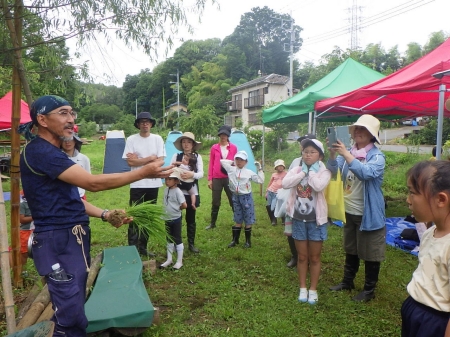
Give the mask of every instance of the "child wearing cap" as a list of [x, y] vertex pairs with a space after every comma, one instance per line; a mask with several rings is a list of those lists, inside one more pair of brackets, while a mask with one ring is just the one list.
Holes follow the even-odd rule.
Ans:
[[[300, 291], [298, 301], [313, 304], [318, 302], [317, 288], [321, 267], [321, 253], [323, 242], [327, 237], [328, 210], [324, 192], [331, 178], [331, 173], [321, 161], [324, 156], [323, 144], [316, 139], [305, 139], [301, 142], [302, 150], [302, 157], [300, 163], [289, 171], [282, 182], [282, 187], [291, 190], [286, 206], [286, 215], [292, 218], [292, 234], [298, 254], [297, 270], [299, 279]], [[308, 268], [310, 273], [310, 291], [307, 290], [306, 283]]]
[[229, 179], [229, 186], [232, 193], [232, 198], [234, 214], [234, 220], [235, 224], [232, 228], [232, 242], [227, 246], [230, 248], [235, 246], [239, 243], [239, 239], [243, 223], [245, 222], [245, 232], [246, 242], [244, 246], [246, 248], [251, 248], [251, 236], [252, 226], [255, 222], [255, 214], [251, 186], [251, 181], [261, 184], [264, 182], [265, 177], [259, 162], [254, 162], [258, 170], [258, 175], [244, 166], [247, 164], [248, 156], [245, 151], [238, 151], [234, 157], [234, 166], [232, 161], [224, 159], [220, 160], [222, 167], [227, 171]]
[[[267, 204], [266, 207], [267, 212], [272, 225], [277, 225], [277, 220], [274, 214], [277, 193], [280, 188], [282, 188], [282, 179], [286, 176], [287, 172], [285, 170], [285, 162], [281, 159], [275, 160], [274, 167], [275, 173], [273, 173], [268, 184], [266, 195]], [[284, 218], [283, 221], [284, 224]]]
[[176, 169], [169, 177], [165, 179], [165, 183], [166, 187], [164, 191], [163, 204], [165, 212], [166, 229], [168, 241], [167, 244], [167, 259], [164, 263], [160, 265], [160, 268], [166, 268], [172, 264], [172, 255], [176, 250], [177, 256], [177, 261], [173, 267], [173, 268], [177, 270], [181, 268], [183, 264], [182, 263], [184, 250], [184, 246], [182, 242], [181, 228], [182, 226], [182, 214], [181, 210], [187, 208], [185, 197], [181, 190], [177, 186], [180, 181], [180, 173]]

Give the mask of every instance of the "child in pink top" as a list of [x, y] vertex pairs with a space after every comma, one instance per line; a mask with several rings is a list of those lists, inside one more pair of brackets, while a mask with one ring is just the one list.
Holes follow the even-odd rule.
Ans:
[[[285, 162], [281, 159], [277, 159], [274, 164], [275, 173], [273, 173], [269, 182], [266, 193], [266, 201], [267, 199], [266, 209], [270, 219], [273, 226], [277, 225], [277, 220], [274, 214], [275, 207], [276, 203], [276, 196], [279, 189], [282, 188], [282, 179], [286, 176], [287, 172], [285, 170]], [[283, 226], [284, 224], [284, 218], [282, 218]]]

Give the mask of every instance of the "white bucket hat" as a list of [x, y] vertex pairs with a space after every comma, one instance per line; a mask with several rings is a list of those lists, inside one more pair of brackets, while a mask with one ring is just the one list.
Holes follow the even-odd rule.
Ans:
[[303, 149], [308, 146], [312, 146], [319, 150], [320, 151], [320, 155], [324, 156], [324, 149], [323, 145], [319, 140], [315, 139], [304, 139], [301, 143], [302, 149]]
[[363, 114], [365, 115], [360, 116], [357, 121], [353, 124], [349, 126], [349, 131], [352, 136], [353, 137], [355, 126], [362, 126], [366, 128], [369, 132], [376, 140], [380, 145], [381, 143], [379, 137], [380, 122], [377, 118], [373, 116], [368, 114]]
[[275, 161], [274, 165], [274, 169], [276, 169], [276, 167], [280, 166], [284, 166], [282, 167], [286, 168], [284, 160], [280, 159], [279, 159]]
[[184, 171], [181, 168], [177, 167], [173, 168], [173, 170], [174, 172], [168, 177], [172, 177], [172, 174], [176, 174], [178, 179], [181, 181], [189, 183], [192, 182], [194, 182], [194, 178], [182, 179], [181, 177], [181, 173]]
[[174, 141], [174, 147], [180, 151], [183, 151], [183, 149], [181, 145], [181, 141], [184, 139], [188, 139], [192, 141], [193, 141], [193, 147], [192, 151], [196, 151], [200, 149], [203, 143], [195, 141], [195, 136], [193, 133], [189, 132], [184, 132], [181, 136]]
[[248, 156], [246, 152], [246, 151], [241, 150], [243, 151], [239, 151], [235, 154], [234, 159], [239, 158], [243, 160], [248, 160]]

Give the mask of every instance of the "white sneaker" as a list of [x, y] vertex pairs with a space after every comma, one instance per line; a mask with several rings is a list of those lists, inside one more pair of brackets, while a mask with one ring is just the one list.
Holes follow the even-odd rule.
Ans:
[[318, 295], [316, 290], [312, 291], [310, 290], [308, 294], [308, 303], [312, 305], [316, 304], [318, 301]]
[[308, 290], [305, 288], [300, 288], [300, 292], [299, 294], [298, 301], [304, 303], [308, 301]]

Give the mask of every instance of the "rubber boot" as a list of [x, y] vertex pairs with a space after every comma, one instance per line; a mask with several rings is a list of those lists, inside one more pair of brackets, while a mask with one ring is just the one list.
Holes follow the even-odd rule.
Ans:
[[199, 250], [195, 247], [194, 242], [195, 244], [196, 227], [196, 223], [188, 223], [187, 226], [187, 236], [188, 240], [189, 250], [194, 253], [199, 253]]
[[173, 267], [174, 269], [178, 270], [183, 266], [182, 259], [183, 261], [184, 248], [184, 244], [182, 243], [178, 245], [176, 245], [177, 259], [177, 261]]
[[216, 228], [216, 223], [218, 215], [218, 210], [212, 210], [211, 213], [211, 221], [209, 225], [204, 229], [208, 230], [211, 229]]
[[367, 302], [375, 298], [375, 290], [378, 279], [380, 267], [380, 262], [365, 261], [365, 279], [364, 290], [352, 298], [354, 301]]
[[174, 244], [172, 243], [167, 243], [167, 260], [162, 264], [161, 264], [159, 268], [162, 269], [166, 268], [171, 265], [173, 260], [172, 259], [172, 255], [174, 251]]
[[329, 288], [330, 290], [335, 291], [350, 290], [355, 288], [354, 283], [354, 279], [359, 269], [359, 257], [356, 255], [346, 254], [346, 258], [344, 268], [344, 276], [342, 282], [335, 286]]
[[274, 213], [271, 209], [271, 206], [267, 205], [266, 204], [266, 209], [270, 220], [272, 225], [274, 226], [277, 225], [277, 220], [275, 216], [274, 217]]
[[154, 257], [157, 256], [153, 253], [148, 251], [147, 248], [148, 238], [144, 234], [140, 234], [136, 226], [132, 223], [130, 223], [128, 229], [128, 245], [134, 245], [138, 251], [139, 254], [148, 257]]
[[298, 255], [296, 250], [295, 241], [293, 237], [292, 236], [288, 236], [287, 238], [291, 253], [291, 260], [287, 263], [287, 267], [290, 268], [292, 268], [296, 266], [297, 264], [297, 259]]
[[239, 240], [241, 232], [241, 227], [233, 226], [232, 229], [232, 242], [228, 245], [228, 249], [229, 248], [235, 247], [238, 243], [239, 245]]
[[251, 248], [251, 235], [252, 229], [251, 227], [249, 228], [245, 228], [245, 235], [246, 241], [244, 245], [244, 248]]

